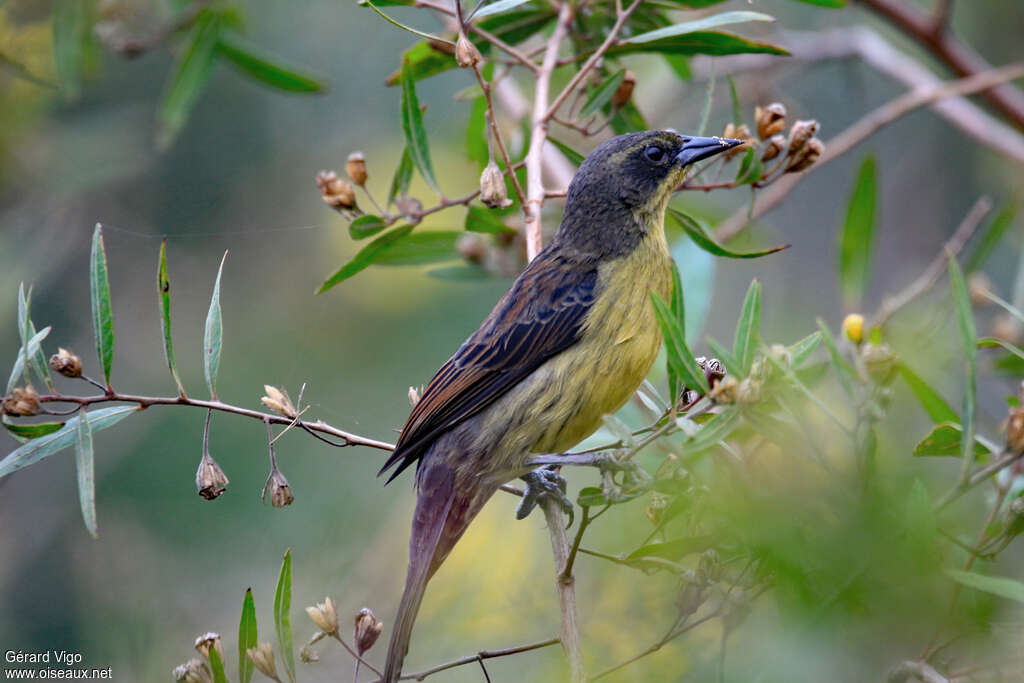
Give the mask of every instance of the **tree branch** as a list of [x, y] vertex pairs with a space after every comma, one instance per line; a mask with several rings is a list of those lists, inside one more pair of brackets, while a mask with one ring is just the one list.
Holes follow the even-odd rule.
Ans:
[[561, 642], [569, 663], [570, 671], [570, 680], [574, 683], [585, 683], [587, 679], [585, 669], [577, 616], [574, 578], [569, 563], [570, 547], [562, 513], [558, 503], [551, 496], [545, 496], [540, 499], [540, 506], [544, 513], [549, 531], [556, 572], [556, 589], [558, 593], [561, 615]]
[[415, 673], [402, 675], [398, 680], [412, 680], [421, 681], [434, 674], [453, 668], [489, 659], [513, 655], [544, 648], [560, 642], [558, 638], [552, 638], [547, 640], [536, 643], [498, 650], [484, 650], [477, 653]]

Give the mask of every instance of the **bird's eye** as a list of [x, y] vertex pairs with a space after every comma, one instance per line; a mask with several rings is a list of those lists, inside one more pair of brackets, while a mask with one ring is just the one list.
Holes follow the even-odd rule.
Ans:
[[665, 155], [665, 153], [663, 149], [657, 146], [649, 146], [644, 151], [645, 157], [649, 160], [656, 163], [662, 161]]

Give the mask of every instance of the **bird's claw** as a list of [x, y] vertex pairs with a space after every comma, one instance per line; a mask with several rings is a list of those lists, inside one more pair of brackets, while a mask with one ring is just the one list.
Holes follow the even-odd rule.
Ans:
[[527, 517], [543, 498], [549, 498], [555, 501], [564, 513], [570, 517], [569, 525], [571, 527], [574, 513], [573, 503], [566, 495], [567, 488], [566, 479], [550, 466], [544, 466], [536, 469], [520, 477], [527, 485], [521, 502], [516, 511], [516, 518], [520, 520]]

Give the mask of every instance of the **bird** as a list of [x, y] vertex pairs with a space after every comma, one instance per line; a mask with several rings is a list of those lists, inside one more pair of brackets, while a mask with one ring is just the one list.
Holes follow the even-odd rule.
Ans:
[[649, 373], [663, 340], [649, 297], [652, 291], [667, 299], [671, 296], [673, 263], [664, 231], [664, 217], [669, 200], [692, 164], [743, 144], [740, 140], [682, 135], [670, 130], [654, 130], [618, 135], [598, 145], [584, 160], [568, 187], [562, 220], [556, 234], [526, 267], [477, 330], [446, 361], [423, 390], [378, 476], [390, 471], [388, 484], [414, 463], [417, 500], [412, 522], [406, 582], [391, 635], [382, 682], [398, 681], [427, 584], [488, 499], [506, 482], [521, 477], [530, 485], [550, 486], [550, 479], [536, 476], [528, 462], [533, 455], [563, 453], [600, 428], [603, 416], [621, 408]]

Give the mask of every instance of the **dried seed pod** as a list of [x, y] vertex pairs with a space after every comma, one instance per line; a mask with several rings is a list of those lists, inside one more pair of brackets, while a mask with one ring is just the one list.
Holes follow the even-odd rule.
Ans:
[[305, 608], [306, 613], [318, 628], [325, 633], [330, 634], [336, 633], [338, 629], [338, 618], [333, 600], [329, 597], [325, 597], [324, 602], [319, 603], [315, 606], [309, 606]]
[[801, 152], [806, 144], [818, 131], [819, 125], [816, 120], [799, 120], [795, 122], [790, 130], [788, 142], [788, 156], [794, 157]]
[[211, 648], [215, 649], [222, 659], [224, 654], [220, 634], [213, 632], [208, 632], [196, 638], [194, 645], [196, 650], [205, 658], [209, 658], [209, 652]]
[[479, 63], [482, 58], [481, 54], [474, 44], [467, 39], [466, 35], [460, 33], [455, 46], [455, 58], [457, 65], [461, 68], [470, 68]]
[[794, 173], [803, 171], [815, 163], [824, 151], [824, 145], [821, 140], [815, 137], [806, 142], [800, 153], [793, 156], [786, 169], [785, 173]]
[[762, 154], [762, 161], [770, 161], [778, 157], [785, 148], [786, 144], [786, 137], [777, 134], [772, 136], [768, 141]]
[[636, 78], [632, 71], [627, 69], [621, 82], [615, 92], [612, 96], [610, 101], [613, 107], [617, 109], [625, 105], [631, 98], [636, 82]]
[[863, 340], [864, 320], [863, 314], [851, 313], [844, 318], [842, 325], [843, 332], [848, 339], [855, 344], [861, 344]]
[[492, 159], [483, 170], [480, 180], [480, 198], [483, 204], [491, 208], [506, 208], [513, 203], [508, 199], [504, 177], [501, 171]]
[[206, 663], [194, 658], [175, 668], [172, 673], [176, 681], [184, 683], [213, 683], [212, 675]]
[[259, 642], [257, 647], [253, 648], [247, 648], [246, 654], [253, 662], [256, 668], [267, 677], [274, 680], [278, 680], [275, 663], [273, 647], [269, 642]]
[[32, 386], [29, 385], [24, 387], [14, 387], [9, 395], [4, 397], [0, 406], [0, 412], [6, 415], [22, 417], [35, 415], [39, 413], [41, 409], [38, 394]]
[[365, 158], [362, 152], [356, 151], [349, 155], [346, 162], [346, 172], [353, 182], [360, 187], [364, 186], [368, 178], [367, 169]]
[[355, 189], [350, 183], [339, 178], [335, 171], [319, 171], [316, 177], [316, 182], [321, 192], [323, 201], [330, 206], [338, 210], [351, 209], [356, 206]]
[[49, 365], [53, 370], [66, 377], [73, 378], [81, 377], [82, 367], [80, 358], [69, 350], [63, 348], [59, 348], [58, 353], [53, 355], [49, 360]]
[[301, 648], [299, 653], [300, 659], [303, 663], [311, 663], [319, 661], [319, 656], [310, 645], [306, 645]]
[[370, 608], [363, 608], [356, 614], [354, 625], [354, 639], [357, 650], [360, 656], [365, 652], [372, 648], [382, 632], [383, 627], [383, 623], [376, 619]]
[[718, 403], [728, 404], [735, 403], [738, 395], [739, 383], [736, 378], [731, 376], [725, 378], [718, 382], [708, 395], [710, 399]]
[[269, 408], [281, 415], [291, 418], [297, 417], [297, 412], [287, 393], [277, 388], [270, 385], [264, 385], [265, 395], [261, 398], [261, 402]]
[[780, 103], [776, 102], [768, 105], [765, 108], [757, 107], [755, 111], [755, 119], [758, 136], [761, 140], [765, 140], [784, 131], [785, 125], [786, 107]]
[[213, 500], [225, 492], [229, 480], [223, 471], [213, 458], [208, 453], [204, 453], [196, 473], [196, 483], [198, 495], [207, 500]]

